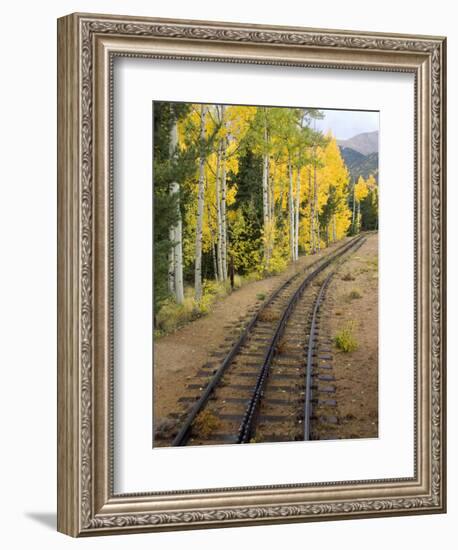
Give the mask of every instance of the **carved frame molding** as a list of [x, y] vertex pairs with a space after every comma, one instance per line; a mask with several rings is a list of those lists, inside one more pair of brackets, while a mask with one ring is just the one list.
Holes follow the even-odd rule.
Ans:
[[[58, 178], [59, 280], [58, 303], [59, 326], [58, 343], [58, 530], [73, 536], [143, 531], [334, 519], [445, 511], [445, 38], [421, 37], [193, 21], [74, 14], [58, 20], [58, 105], [59, 125]], [[159, 493], [114, 496], [112, 489], [112, 336], [111, 332], [112, 230], [111, 196], [112, 164], [112, 60], [117, 56], [287, 65], [384, 71], [409, 71], [416, 76], [416, 218], [416, 393], [415, 476], [411, 479], [384, 480]]]

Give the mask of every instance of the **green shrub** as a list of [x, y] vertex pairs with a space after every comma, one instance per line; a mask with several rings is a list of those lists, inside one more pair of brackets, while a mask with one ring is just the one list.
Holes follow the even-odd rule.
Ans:
[[347, 296], [348, 300], [360, 299], [362, 296], [361, 291], [360, 293], [359, 289], [352, 289], [348, 294]]
[[349, 321], [334, 337], [334, 342], [337, 348], [346, 353], [354, 351], [358, 348], [358, 343], [354, 334], [355, 324], [353, 321]]

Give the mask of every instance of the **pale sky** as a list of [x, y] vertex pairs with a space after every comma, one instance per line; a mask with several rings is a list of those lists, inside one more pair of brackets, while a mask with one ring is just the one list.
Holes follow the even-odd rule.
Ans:
[[329, 110], [319, 109], [325, 115], [322, 120], [312, 121], [311, 125], [312, 129], [316, 123], [316, 129], [326, 133], [330, 130], [337, 139], [348, 139], [360, 133], [369, 132], [379, 130], [379, 112], [368, 111], [334, 110]]

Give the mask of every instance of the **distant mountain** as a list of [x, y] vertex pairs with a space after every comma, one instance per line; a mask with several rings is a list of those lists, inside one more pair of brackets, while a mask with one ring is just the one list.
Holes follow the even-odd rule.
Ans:
[[346, 140], [338, 140], [339, 146], [352, 149], [364, 155], [368, 155], [372, 153], [378, 153], [378, 131], [373, 131], [375, 132], [370, 132], [358, 134], [351, 138]]
[[359, 175], [366, 179], [371, 174], [373, 174], [378, 182], [378, 152], [373, 152], [369, 154], [365, 155], [350, 147], [341, 147], [340, 148], [342, 156], [351, 176], [352, 181], [358, 180]]

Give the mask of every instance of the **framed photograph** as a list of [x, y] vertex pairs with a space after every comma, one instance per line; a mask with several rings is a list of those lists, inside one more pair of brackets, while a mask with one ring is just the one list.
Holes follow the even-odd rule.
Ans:
[[58, 21], [58, 531], [79, 536], [445, 512], [445, 38], [74, 13]]

